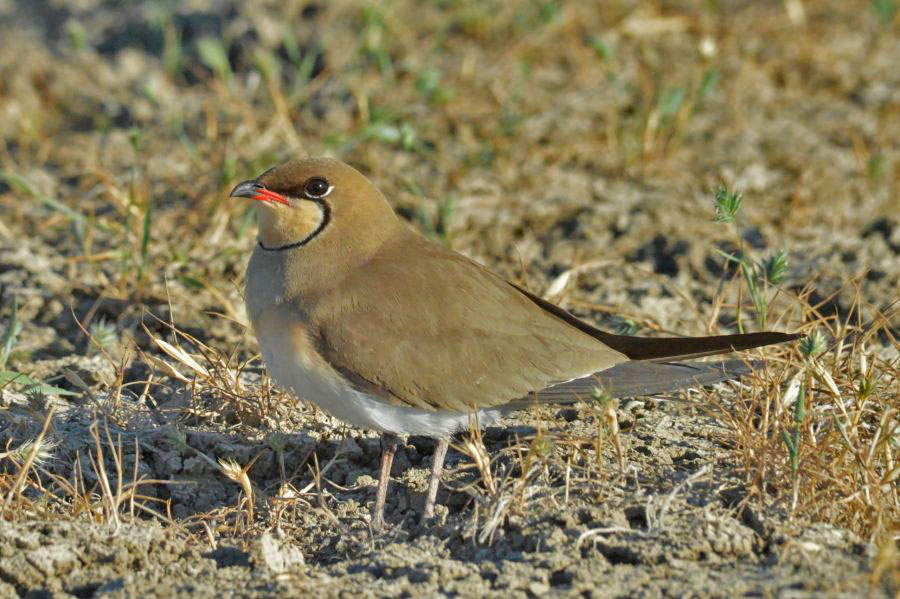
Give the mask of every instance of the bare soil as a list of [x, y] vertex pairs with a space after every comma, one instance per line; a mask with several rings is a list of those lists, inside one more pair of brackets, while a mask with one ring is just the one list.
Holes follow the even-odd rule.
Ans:
[[[721, 254], [739, 251], [760, 260], [786, 249], [789, 275], [773, 294], [768, 328], [794, 331], [815, 322], [880, 322], [878, 333], [865, 338], [865, 364], [832, 345], [820, 362], [836, 372], [877, 364], [874, 430], [887, 430], [887, 456], [900, 454], [897, 362], [900, 321], [890, 307], [900, 296], [900, 24], [890, 2], [616, 2], [606, 6], [575, 2], [290, 2], [194, 0], [185, 4], [0, 0], [0, 334], [10, 326], [14, 297], [21, 328], [5, 367], [69, 393], [39, 393], [15, 383], [0, 383], [0, 597], [507, 597], [900, 597], [896, 477], [861, 493], [839, 491], [861, 473], [835, 466], [856, 456], [816, 450], [815, 440], [834, 434], [831, 399], [813, 407], [798, 470], [808, 492], [792, 498], [790, 461], [776, 428], [762, 458], [736, 432], [748, 421], [765, 441], [758, 394], [780, 397], [805, 363], [796, 348], [771, 349], [760, 377], [710, 390], [618, 402], [620, 460], [606, 416], [594, 405], [526, 410], [483, 433], [497, 492], [458, 445], [450, 452], [436, 519], [418, 524], [434, 443], [413, 436], [398, 453], [387, 511], [392, 530], [374, 538], [368, 526], [380, 450], [377, 434], [347, 427], [270, 385], [246, 325], [241, 295], [244, 267], [256, 237], [251, 207], [226, 198], [231, 185], [293, 155], [336, 155], [365, 171], [414, 227], [516, 280], [607, 329], [632, 325], [647, 335], [733, 332], [739, 301], [746, 328], [755, 327], [738, 272]], [[745, 195], [738, 229], [713, 222], [713, 196], [720, 183]], [[12, 451], [38, 436], [48, 422], [43, 448], [17, 492], [12, 488], [27, 453]], [[223, 472], [219, 459], [246, 467], [255, 500]], [[156, 338], [185, 349], [198, 367], [165, 351]], [[124, 485], [143, 480], [133, 496]]]

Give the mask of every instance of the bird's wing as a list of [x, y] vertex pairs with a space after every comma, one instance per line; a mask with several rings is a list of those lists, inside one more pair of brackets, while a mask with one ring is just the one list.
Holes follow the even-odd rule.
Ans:
[[418, 408], [468, 411], [504, 404], [551, 385], [584, 376], [628, 360], [625, 356], [539, 306], [516, 288], [471, 260], [416, 237], [394, 247], [387, 247], [309, 307], [319, 354], [354, 385], [395, 403]]
[[536, 391], [540, 401], [552, 401], [594, 388], [597, 381], [617, 396], [646, 394], [717, 382], [738, 376], [740, 369], [733, 360], [726, 371], [698, 364], [648, 363], [719, 354], [794, 340], [800, 335], [769, 332], [705, 337], [651, 338], [615, 335], [601, 331], [552, 304], [508, 282], [474, 262], [411, 233], [405, 243], [385, 248], [368, 263], [358, 268], [318, 304], [328, 309], [313, 310], [317, 348], [324, 359], [359, 389], [397, 404], [424, 408], [466, 411], [516, 402]]

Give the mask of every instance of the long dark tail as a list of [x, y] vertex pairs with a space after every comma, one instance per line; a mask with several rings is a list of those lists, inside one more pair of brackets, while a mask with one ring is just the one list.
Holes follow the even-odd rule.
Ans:
[[611, 348], [624, 354], [632, 360], [667, 360], [692, 358], [726, 353], [786, 342], [803, 337], [803, 335], [771, 332], [699, 337], [655, 338], [616, 335], [604, 332], [579, 319], [567, 311], [515, 285], [514, 286], [541, 308], [600, 341]]
[[655, 338], [614, 335], [597, 330], [598, 335], [593, 335], [605, 344], [624, 354], [633, 360], [648, 360], [653, 361], [692, 358], [726, 353], [792, 341], [804, 335], [773, 332], [768, 332], [699, 337], [663, 338]]
[[804, 335], [773, 332], [698, 337], [656, 338], [617, 335], [604, 332], [579, 319], [565, 310], [513, 284], [522, 293], [542, 309], [626, 356], [632, 361], [623, 363], [589, 376], [558, 384], [516, 401], [510, 405], [524, 406], [537, 400], [542, 403], [570, 403], [583, 399], [589, 399], [597, 388], [614, 398], [650, 395], [737, 379], [762, 363], [737, 359], [715, 362], [681, 362], [677, 360], [727, 353], [791, 341]]

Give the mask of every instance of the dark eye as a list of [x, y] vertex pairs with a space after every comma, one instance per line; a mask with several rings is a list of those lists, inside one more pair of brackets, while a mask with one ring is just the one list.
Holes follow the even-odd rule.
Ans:
[[307, 197], [315, 199], [322, 198], [329, 194], [332, 189], [332, 186], [327, 179], [320, 177], [312, 177], [304, 184], [304, 193]]

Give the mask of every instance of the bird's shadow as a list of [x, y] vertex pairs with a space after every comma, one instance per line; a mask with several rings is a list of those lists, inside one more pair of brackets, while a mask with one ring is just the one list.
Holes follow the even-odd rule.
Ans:
[[[199, 430], [181, 422], [159, 426], [119, 428], [81, 408], [53, 416], [49, 435], [55, 443], [52, 460], [42, 466], [46, 471], [69, 481], [81, 476], [84, 490], [98, 492], [107, 484], [113, 496], [126, 493], [127, 486], [136, 484], [148, 509], [164, 504], [175, 521], [211, 513], [222, 514], [245, 503], [245, 492], [240, 482], [228, 476], [226, 464], [232, 464], [245, 471], [253, 488], [255, 511], [271, 509], [274, 503], [289, 501], [284, 494], [288, 489], [316, 510], [339, 513], [348, 525], [354, 518], [366, 524], [375, 498], [382, 447], [380, 436], [350, 429], [329, 436], [308, 431], [257, 433], [230, 433]], [[395, 523], [421, 515], [429, 470], [436, 445], [434, 438], [411, 436], [402, 442], [394, 458], [386, 510], [387, 521]], [[519, 426], [507, 429], [495, 427], [484, 432], [489, 452], [524, 432]], [[471, 498], [442, 486], [437, 501], [454, 512], [464, 508]], [[0, 431], [0, 440], [15, 446], [32, 429], [9, 426]], [[470, 458], [450, 448], [444, 468], [451, 469]], [[341, 510], [342, 502], [355, 501], [355, 510]], [[137, 511], [149, 518], [152, 511]]]

